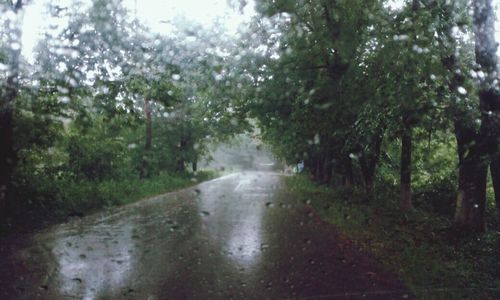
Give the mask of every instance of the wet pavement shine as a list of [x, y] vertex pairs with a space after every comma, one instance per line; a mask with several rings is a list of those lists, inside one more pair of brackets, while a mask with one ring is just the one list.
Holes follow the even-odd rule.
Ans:
[[285, 189], [282, 174], [271, 171], [245, 171], [219, 178], [188, 189], [144, 200], [137, 203], [68, 222], [31, 235], [4, 238], [0, 247], [0, 299], [272, 299], [403, 299], [411, 297], [397, 277], [380, 269], [372, 258], [358, 250], [353, 244], [338, 233], [334, 226], [322, 222], [310, 207], [296, 201], [291, 193]]

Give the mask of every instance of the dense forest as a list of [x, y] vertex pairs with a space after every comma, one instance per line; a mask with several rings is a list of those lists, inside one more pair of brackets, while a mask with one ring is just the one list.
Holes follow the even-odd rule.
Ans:
[[[94, 208], [124, 203], [124, 195], [139, 198], [149, 193], [159, 192], [167, 184], [188, 184], [198, 176], [211, 176], [197, 173], [197, 161], [207, 153], [209, 144], [228, 140], [234, 135], [259, 128], [260, 138], [271, 147], [277, 157], [292, 165], [304, 162], [304, 173], [315, 182], [331, 190], [341, 191], [351, 201], [382, 209], [393, 208], [406, 218], [419, 211], [445, 220], [447, 234], [460, 238], [499, 231], [500, 200], [500, 98], [494, 2], [490, 0], [419, 0], [395, 1], [378, 0], [256, 1], [254, 16], [233, 35], [216, 25], [209, 29], [195, 23], [179, 22], [169, 34], [155, 34], [118, 1], [75, 1], [69, 6], [48, 5], [46, 12], [59, 21], [48, 25], [34, 52], [33, 63], [21, 55], [23, 11], [30, 1], [2, 1], [0, 41], [0, 137], [0, 219], [4, 230], [58, 214], [78, 213]], [[236, 14], [243, 10], [248, 1], [229, 1]], [[498, 249], [497, 233], [491, 240]], [[493, 248], [488, 255], [499, 255]]]

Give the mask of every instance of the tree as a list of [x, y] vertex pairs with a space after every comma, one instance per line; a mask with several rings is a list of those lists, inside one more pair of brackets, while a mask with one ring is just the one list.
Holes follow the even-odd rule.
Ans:
[[0, 8], [1, 14], [6, 13], [9, 17], [4, 22], [4, 27], [7, 31], [6, 43], [7, 47], [0, 50], [5, 51], [6, 57], [7, 75], [5, 79], [5, 83], [1, 85], [0, 104], [0, 136], [2, 141], [0, 145], [0, 218], [5, 221], [11, 206], [12, 178], [16, 165], [17, 158], [14, 146], [14, 103], [18, 97], [20, 82], [19, 83], [21, 43], [21, 37], [22, 9], [25, 1], [20, 0], [14, 1], [10, 0]]
[[487, 170], [488, 164], [492, 169], [492, 174], [497, 200], [498, 198], [498, 171], [494, 168], [498, 166], [498, 149], [500, 133], [500, 94], [498, 88], [498, 68], [496, 52], [497, 45], [494, 34], [494, 13], [491, 2], [487, 0], [475, 0], [474, 5], [474, 27], [476, 61], [485, 76], [481, 79], [479, 89], [480, 115], [481, 125], [478, 132], [470, 131], [468, 140], [471, 144], [465, 150], [460, 168], [463, 175], [462, 187], [457, 197], [457, 208], [455, 218], [455, 225], [465, 230], [481, 232], [485, 230], [485, 217]]

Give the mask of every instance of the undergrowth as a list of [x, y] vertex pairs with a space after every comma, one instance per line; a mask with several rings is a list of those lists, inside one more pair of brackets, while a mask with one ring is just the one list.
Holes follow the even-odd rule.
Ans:
[[301, 200], [313, 206], [324, 220], [333, 224], [344, 234], [376, 258], [381, 265], [400, 276], [418, 299], [500, 299], [500, 227], [494, 220], [494, 215], [489, 216], [490, 222], [488, 232], [478, 237], [458, 237], [451, 238], [449, 229], [451, 224], [449, 217], [441, 216], [430, 211], [418, 208], [404, 215], [398, 209], [398, 191], [391, 188], [377, 191], [375, 199], [368, 203], [363, 200], [362, 193], [351, 190], [332, 188], [315, 184], [305, 176], [286, 177], [287, 184]]

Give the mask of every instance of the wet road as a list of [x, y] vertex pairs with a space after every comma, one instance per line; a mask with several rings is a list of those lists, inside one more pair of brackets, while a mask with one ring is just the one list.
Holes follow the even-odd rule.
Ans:
[[34, 235], [1, 240], [0, 251], [0, 299], [270, 299], [285, 298], [308, 299], [401, 299], [408, 297], [402, 285], [395, 277], [380, 270], [372, 260], [355, 249], [351, 243], [338, 235], [334, 227], [322, 222], [309, 207], [299, 204], [284, 187], [282, 175], [271, 171], [248, 171], [234, 174], [203, 183], [195, 187], [145, 200], [138, 203], [87, 217], [56, 226]]

